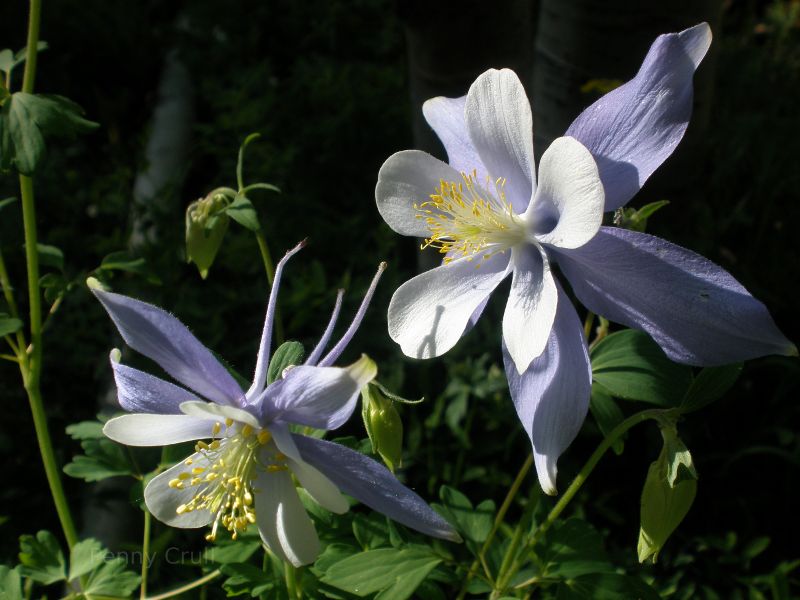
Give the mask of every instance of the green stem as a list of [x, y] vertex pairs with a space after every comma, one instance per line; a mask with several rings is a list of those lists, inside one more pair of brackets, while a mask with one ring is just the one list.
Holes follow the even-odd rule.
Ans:
[[221, 575], [221, 571], [217, 569], [198, 579], [189, 583], [164, 593], [149, 597], [147, 600], [165, 600], [176, 596], [200, 586], [204, 585]]
[[297, 574], [297, 570], [294, 566], [287, 562], [284, 565], [284, 573], [288, 596], [292, 600], [297, 600], [301, 597], [298, 595]]
[[[255, 233], [261, 254], [268, 282], [271, 290], [274, 282], [274, 265], [263, 230], [260, 229]], [[284, 340], [284, 332], [280, 310], [276, 305], [276, 310], [274, 319], [275, 327], [275, 335], [277, 344], [280, 345]]]
[[594, 321], [595, 317], [595, 313], [589, 311], [586, 317], [584, 324], [584, 336], [587, 341], [591, 336], [592, 328]]
[[146, 508], [144, 511], [144, 525], [142, 551], [141, 583], [140, 592], [140, 600], [146, 600], [148, 576], [151, 527], [151, 514]]
[[[70, 549], [79, 541], [63, 488], [49, 432], [40, 389], [40, 379], [42, 367], [42, 316], [39, 283], [39, 268], [37, 248], [37, 227], [32, 178], [20, 174], [20, 185], [28, 282], [29, 309], [31, 342], [30, 355], [25, 365], [21, 365], [24, 384], [29, 400], [39, 447], [47, 478], [58, 515], [66, 540]], [[41, 0], [31, 0], [30, 9], [26, 60], [23, 81], [22, 92], [33, 93], [37, 60], [37, 50], [41, 9]]]
[[529, 501], [516, 527], [511, 541], [500, 566], [496, 580], [496, 584], [491, 596], [493, 600], [501, 596], [512, 576], [511, 568], [517, 561], [519, 545], [523, 537], [523, 532], [530, 528], [532, 514], [534, 509], [538, 503], [538, 497]]
[[479, 566], [483, 563], [485, 554], [488, 550], [495, 535], [514, 499], [533, 463], [533, 457], [531, 453], [521, 467], [504, 500], [495, 518], [492, 528], [489, 533], [479, 552], [479, 556], [472, 564], [463, 583], [460, 591], [457, 600], [462, 600], [466, 596], [468, 584], [477, 572]]
[[[611, 448], [618, 439], [634, 426], [648, 420], [660, 420], [673, 411], [673, 409], [649, 409], [637, 413], [629, 417], [616, 426], [602, 441], [589, 458], [570, 485], [525, 546], [526, 550], [534, 548], [548, 530], [561, 514], [575, 496], [605, 453]], [[511, 568], [506, 578], [507, 582], [513, 577], [522, 565], [522, 561], [517, 561]], [[527, 581], [515, 587], [519, 589], [531, 583]]]

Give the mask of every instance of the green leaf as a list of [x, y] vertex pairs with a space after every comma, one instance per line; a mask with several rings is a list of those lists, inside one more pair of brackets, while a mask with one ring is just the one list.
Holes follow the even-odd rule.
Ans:
[[379, 514], [371, 512], [367, 514], [359, 513], [354, 516], [352, 526], [353, 534], [358, 542], [364, 550], [370, 550], [389, 545], [389, 536], [386, 518]]
[[425, 400], [424, 396], [418, 399], [411, 400], [398, 395], [387, 389], [384, 385], [377, 381], [373, 380], [370, 384], [378, 388], [383, 395], [394, 402], [398, 402], [404, 404], [417, 404], [421, 403]]
[[0, 147], [0, 167], [5, 168], [13, 166], [22, 174], [32, 176], [40, 165], [46, 151], [46, 140], [51, 137], [69, 137], [92, 130], [99, 125], [82, 118], [83, 111], [78, 105], [64, 97], [51, 95], [36, 95], [18, 91], [4, 102], [0, 116], [0, 133], [2, 140]]
[[17, 197], [11, 197], [0, 200], [0, 210], [12, 204], [17, 201]]
[[646, 205], [637, 210], [633, 208], [620, 208], [615, 212], [614, 221], [617, 226], [627, 229], [640, 232], [644, 232], [646, 229], [648, 218], [661, 208], [669, 204], [668, 200], [661, 200]]
[[677, 406], [684, 396], [692, 380], [691, 368], [677, 364], [669, 360], [659, 346], [645, 333], [637, 330], [627, 329], [612, 334], [602, 339], [591, 352], [593, 379], [616, 397], [631, 400], [637, 400], [668, 407]]
[[559, 586], [556, 598], [560, 600], [660, 600], [661, 596], [651, 587], [636, 577], [614, 573], [596, 573], [584, 575], [570, 579]]
[[105, 562], [107, 551], [99, 541], [90, 538], [81, 541], [72, 548], [70, 555], [70, 563], [68, 579], [71, 581], [89, 573], [97, 568]]
[[287, 367], [300, 364], [304, 355], [304, 346], [299, 342], [290, 340], [285, 342], [277, 348], [270, 360], [267, 376], [267, 382], [270, 384], [281, 378], [283, 372]]
[[702, 369], [694, 379], [681, 404], [681, 408], [684, 413], [692, 412], [704, 407], [722, 397], [733, 385], [738, 380], [743, 366], [742, 362], [718, 367], [709, 367]]
[[123, 446], [107, 438], [102, 432], [103, 424], [97, 421], [86, 421], [71, 425], [66, 428], [67, 433], [74, 439], [81, 440], [81, 445], [85, 454], [73, 457], [72, 461], [64, 466], [63, 471], [69, 476], [82, 479], [89, 482], [102, 480], [111, 477], [132, 475], [135, 471], [128, 454]]
[[7, 73], [14, 67], [14, 54], [12, 50], [8, 49], [0, 50], [0, 71]]
[[242, 194], [238, 194], [230, 205], [225, 209], [225, 213], [232, 219], [249, 230], [255, 232], [260, 231], [260, 226], [257, 214], [252, 204], [248, 198]]
[[543, 567], [543, 576], [569, 579], [592, 573], [613, 573], [614, 569], [604, 549], [601, 535], [586, 522], [576, 518], [571, 518], [552, 527], [537, 546], [538, 551]]
[[0, 600], [23, 600], [22, 583], [20, 575], [17, 569], [11, 569], [4, 565], [0, 565]]
[[441, 486], [440, 491], [440, 497], [442, 501], [444, 510], [458, 530], [467, 539], [480, 544], [485, 541], [492, 527], [495, 510], [495, 506], [492, 500], [483, 501], [475, 509], [466, 496], [457, 490], [448, 486]]
[[57, 247], [40, 243], [37, 243], [37, 251], [40, 264], [54, 268], [60, 271], [63, 271], [64, 265], [64, 256], [62, 251]]
[[236, 596], [248, 593], [253, 597], [257, 597], [266, 592], [274, 588], [275, 584], [273, 577], [259, 568], [247, 563], [236, 563], [234, 564], [225, 564], [220, 569], [222, 573], [228, 576], [228, 579], [223, 583], [223, 587], [229, 596]]
[[21, 330], [24, 324], [21, 320], [11, 317], [5, 313], [0, 313], [0, 337], [15, 333], [20, 330]]
[[121, 598], [129, 597], [139, 585], [141, 579], [139, 575], [126, 569], [126, 561], [119, 556], [107, 561], [104, 556], [104, 562], [89, 575], [84, 592], [88, 596], [109, 596]]
[[219, 543], [206, 548], [204, 554], [204, 560], [211, 562], [222, 564], [241, 563], [247, 561], [261, 546], [260, 540], [237, 539], [225, 544]]
[[361, 597], [377, 592], [383, 592], [375, 598], [383, 600], [404, 600], [412, 595], [421, 581], [441, 562], [441, 558], [434, 554], [429, 548], [417, 546], [409, 546], [401, 549], [387, 548], [374, 550], [352, 556], [334, 564], [328, 568], [320, 581]]
[[651, 561], [655, 563], [660, 550], [688, 512], [696, 495], [697, 483], [696, 478], [677, 478], [678, 466], [685, 463], [685, 457], [681, 451], [676, 452], [674, 448], [680, 448], [683, 444], [677, 445], [665, 435], [665, 441], [658, 459], [650, 465], [641, 498], [641, 517], [638, 547], [639, 562]]
[[277, 187], [271, 184], [265, 183], [255, 183], [247, 186], [241, 190], [241, 193], [245, 194], [253, 190], [262, 190], [280, 193], [281, 190]]
[[20, 548], [19, 559], [22, 564], [19, 569], [22, 576], [47, 585], [66, 579], [66, 563], [58, 541], [52, 533], [42, 530], [37, 533], [35, 537], [31, 535], [20, 535]]
[[149, 282], [158, 285], [162, 281], [152, 272], [144, 258], [135, 256], [126, 251], [116, 251], [105, 256], [97, 270], [106, 271], [120, 271], [132, 273], [143, 277]]
[[[603, 436], [608, 436], [611, 431], [624, 420], [624, 416], [621, 410], [610, 394], [601, 386], [593, 383], [591, 392], [590, 409]], [[621, 437], [616, 440], [612, 446], [613, 451], [618, 455], [622, 453], [624, 448], [624, 441]]]

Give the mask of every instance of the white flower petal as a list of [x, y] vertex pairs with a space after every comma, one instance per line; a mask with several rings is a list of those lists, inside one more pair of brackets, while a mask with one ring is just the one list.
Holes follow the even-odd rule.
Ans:
[[519, 373], [524, 373], [532, 361], [542, 353], [547, 343], [555, 316], [558, 300], [558, 291], [546, 256], [537, 246], [530, 245], [514, 248], [512, 256], [513, 277], [511, 288], [503, 319], [503, 339]]
[[483, 182], [488, 174], [470, 138], [466, 122], [465, 113], [466, 95], [459, 98], [434, 97], [424, 103], [422, 109], [425, 119], [441, 141], [447, 153], [449, 163], [456, 171], [470, 173], [476, 169], [478, 176], [478, 181]]
[[309, 493], [314, 500], [327, 510], [337, 514], [345, 514], [349, 509], [349, 503], [336, 486], [322, 473], [314, 467], [303, 461], [296, 461], [288, 460], [290, 468], [302, 487]]
[[523, 212], [529, 203], [536, 185], [534, 166], [532, 116], [529, 102], [524, 89], [517, 75], [509, 69], [496, 70], [492, 69], [481, 74], [471, 86], [466, 99], [465, 116], [470, 137], [489, 174], [494, 178], [501, 177], [507, 179], [505, 188], [507, 197], [518, 214]]
[[103, 427], [103, 433], [112, 440], [126, 445], [137, 446], [162, 446], [212, 437], [211, 432], [214, 422], [209, 420], [187, 415], [129, 414], [110, 419]]
[[[207, 510], [198, 510], [177, 514], [177, 507], [190, 501], [198, 491], [197, 487], [187, 487], [180, 489], [170, 487], [169, 482], [174, 479], [189, 468], [183, 461], [158, 475], [149, 482], [144, 491], [145, 504], [152, 515], [160, 521], [173, 527], [184, 528], [196, 528], [208, 525], [213, 520], [213, 515]], [[208, 459], [201, 453], [196, 453], [191, 456], [193, 466], [209, 467]]]
[[423, 218], [417, 218], [420, 213], [412, 207], [415, 203], [419, 205], [427, 201], [440, 185], [440, 181], [457, 182], [461, 181], [461, 176], [457, 171], [445, 163], [424, 152], [416, 150], [405, 150], [390, 156], [384, 163], [379, 172], [375, 193], [378, 211], [387, 223], [395, 232], [408, 236], [427, 237], [430, 233]]
[[259, 472], [254, 491], [257, 523], [262, 540], [278, 557], [289, 562], [297, 567], [312, 563], [319, 553], [319, 540], [313, 525], [298, 496], [288, 471]]
[[388, 320], [389, 334], [407, 356], [418, 358], [429, 358], [441, 355], [454, 346], [463, 334], [474, 311], [508, 274], [509, 252], [505, 252], [483, 261], [479, 255], [473, 261], [466, 257], [438, 267], [417, 276], [400, 286], [393, 295], [388, 310]]
[[[552, 142], [541, 158], [539, 170], [539, 182], [535, 197], [525, 216], [532, 225], [540, 242], [562, 248], [573, 249], [581, 246], [590, 240], [598, 231], [602, 221], [605, 199], [603, 185], [600, 179], [597, 166], [590, 152], [579, 141], [569, 137], [561, 137]], [[540, 231], [543, 225], [546, 232]]]
[[190, 415], [195, 417], [213, 421], [223, 421], [228, 418], [238, 422], [247, 424], [256, 429], [261, 428], [261, 425], [256, 418], [246, 410], [234, 407], [199, 401], [188, 401], [180, 404], [180, 410], [186, 415]]

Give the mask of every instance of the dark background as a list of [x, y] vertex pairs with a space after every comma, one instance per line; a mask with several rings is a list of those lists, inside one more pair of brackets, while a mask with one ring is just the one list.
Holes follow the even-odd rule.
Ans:
[[[797, 2], [661, 2], [645, 8], [631, 2], [429, 2], [380, 0], [193, 2], [64, 0], [44, 3], [41, 36], [50, 46], [40, 57], [36, 91], [62, 94], [78, 102], [101, 127], [93, 134], [54, 146], [36, 186], [41, 241], [63, 249], [69, 277], [80, 283], [107, 253], [131, 247], [146, 259], [161, 286], [130, 274], [113, 279], [114, 289], [165, 306], [243, 374], [252, 370], [268, 290], [254, 238], [234, 224], [206, 282], [185, 259], [183, 240], [185, 205], [219, 185], [234, 185], [236, 150], [247, 133], [260, 132], [263, 138], [248, 150], [245, 179], [275, 183], [284, 193], [253, 197], [275, 258], [307, 235], [311, 243], [288, 268], [280, 302], [288, 335], [311, 345], [324, 327], [338, 286], [348, 287], [343, 323], [354, 310], [380, 259], [390, 262], [366, 322], [344, 359], [365, 351], [379, 362], [382, 379], [408, 397], [426, 396], [425, 404], [402, 409], [407, 435], [406, 480], [425, 497], [435, 498], [440, 484], [456, 485], [476, 502], [489, 497], [499, 503], [529, 449], [498, 370], [501, 302], [493, 302], [479, 326], [445, 358], [422, 363], [403, 358], [386, 333], [385, 308], [394, 289], [419, 270], [416, 242], [391, 233], [375, 210], [373, 189], [380, 164], [394, 151], [415, 147], [441, 152], [419, 113], [419, 102], [433, 95], [463, 95], [473, 78], [487, 67], [513, 66], [526, 83], [533, 106], [537, 156], [599, 93], [580, 89], [593, 80], [626, 80], [633, 76], [655, 35], [710, 21], [714, 35], [712, 50], [697, 75], [697, 110], [685, 141], [631, 205], [666, 198], [672, 203], [652, 220], [649, 231], [697, 251], [725, 267], [768, 307], [788, 338], [798, 341], [797, 297], [800, 268], [797, 238], [800, 141], [800, 52]], [[724, 399], [681, 423], [681, 433], [694, 456], [700, 476], [698, 500], [654, 567], [641, 567], [664, 582], [711, 588], [722, 598], [732, 597], [743, 580], [800, 557], [796, 511], [800, 452], [797, 360], [769, 357], [748, 363], [737, 386]], [[59, 458], [66, 463], [80, 448], [64, 434], [65, 425], [95, 416], [109, 387], [108, 349], [117, 344], [111, 323], [80, 284], [67, 297], [46, 331], [44, 397]], [[0, 489], [0, 561], [14, 561], [19, 534], [58, 527], [39, 458], [27, 404], [14, 364], [0, 363], [0, 406], [5, 410], [0, 436], [4, 475]], [[646, 425], [632, 432], [622, 456], [606, 456], [572, 508], [606, 533], [607, 544], [621, 565], [634, 566], [639, 496], [647, 466], [658, 454], [659, 435]], [[191, 86], [190, 136], [169, 185], [148, 202], [132, 203], [134, 177], [148, 167], [145, 151], [165, 60], [171, 52], [185, 67]], [[14, 283], [24, 289], [21, 219], [17, 206], [0, 215], [0, 241]], [[24, 46], [27, 3], [15, 0], [0, 9], [0, 48]], [[601, 438], [590, 417], [581, 435], [560, 461], [562, 489]], [[74, 509], [99, 502], [90, 485], [66, 478]], [[750, 560], [747, 546], [763, 535], [772, 541], [765, 552]], [[17, 194], [13, 176], [0, 177], [0, 197]], [[134, 222], [149, 234], [130, 242]], [[120, 522], [136, 514], [123, 501]], [[355, 418], [344, 432], [363, 436]]]

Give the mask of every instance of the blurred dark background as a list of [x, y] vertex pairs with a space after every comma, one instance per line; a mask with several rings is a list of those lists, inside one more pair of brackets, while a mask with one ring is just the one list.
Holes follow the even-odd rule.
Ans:
[[[116, 290], [159, 304], [180, 317], [203, 341], [246, 375], [252, 370], [268, 289], [254, 238], [234, 223], [206, 282], [184, 258], [184, 212], [187, 204], [219, 185], [234, 185], [237, 146], [251, 132], [264, 137], [248, 149], [245, 180], [272, 182], [283, 192], [253, 197], [275, 257], [307, 235], [311, 243], [288, 267], [280, 304], [289, 336], [311, 345], [324, 327], [338, 287], [348, 288], [343, 315], [352, 314], [379, 261], [390, 262], [366, 322], [344, 359], [366, 351], [379, 362], [382, 380], [408, 397], [426, 396], [425, 404], [402, 408], [406, 429], [405, 479], [424, 496], [434, 499], [441, 483], [457, 486], [474, 500], [501, 499], [530, 448], [514, 414], [499, 366], [499, 327], [503, 302], [493, 302], [479, 326], [446, 357], [422, 364], [403, 357], [387, 336], [385, 310], [394, 288], [418, 271], [418, 245], [389, 231], [375, 210], [373, 189], [380, 164], [393, 152], [416, 146], [441, 155], [441, 147], [421, 120], [420, 101], [434, 95], [463, 95], [473, 78], [487, 67], [514, 67], [526, 83], [533, 107], [537, 157], [605, 87], [632, 78], [654, 37], [708, 20], [715, 36], [712, 49], [696, 76], [697, 109], [685, 141], [631, 204], [667, 199], [672, 203], [652, 219], [649, 231], [697, 251], [725, 267], [768, 307], [788, 338], [799, 341], [797, 306], [800, 258], [791, 223], [800, 221], [800, 2], [790, 1], [559, 2], [555, 0], [477, 2], [376, 0], [194, 2], [64, 0], [43, 3], [42, 37], [50, 46], [40, 57], [36, 91], [62, 94], [78, 102], [100, 127], [94, 134], [53, 147], [36, 185], [41, 241], [64, 250], [67, 276], [79, 283], [108, 253], [128, 248], [144, 258], [160, 285], [134, 275], [118, 275], [110, 282]], [[799, 361], [770, 357], [748, 363], [737, 386], [722, 400], [682, 423], [681, 432], [694, 456], [701, 479], [696, 503], [655, 567], [640, 567], [657, 578], [664, 593], [691, 585], [706, 597], [735, 598], [744, 582], [800, 557], [796, 494], [800, 463]], [[46, 329], [44, 398], [60, 458], [65, 463], [80, 449], [63, 431], [67, 424], [95, 417], [110, 386], [107, 350], [118, 342], [110, 322], [82, 285], [76, 285]], [[0, 363], [0, 404], [5, 412], [0, 437], [4, 474], [0, 495], [0, 563], [14, 560], [19, 534], [58, 527], [38, 454], [26, 400], [13, 363]], [[622, 566], [634, 567], [639, 496], [648, 463], [656, 458], [660, 441], [654, 426], [633, 431], [622, 456], [606, 456], [574, 507], [607, 534], [606, 542]], [[15, 206], [0, 215], [0, 241], [14, 283], [24, 287], [21, 217]], [[25, 42], [27, 2], [14, 1], [0, 8], [0, 47], [21, 48]], [[560, 462], [563, 488], [601, 438], [590, 416], [583, 432]], [[66, 478], [73, 507], [100, 502], [88, 484]], [[171, 118], [153, 119], [165, 103], [165, 89], [178, 108]], [[0, 177], [0, 198], [17, 194], [13, 176]], [[166, 183], [147, 194], [143, 176]], [[344, 433], [364, 436], [355, 418]], [[158, 173], [156, 140], [168, 173]], [[119, 521], [136, 514], [124, 501]]]

